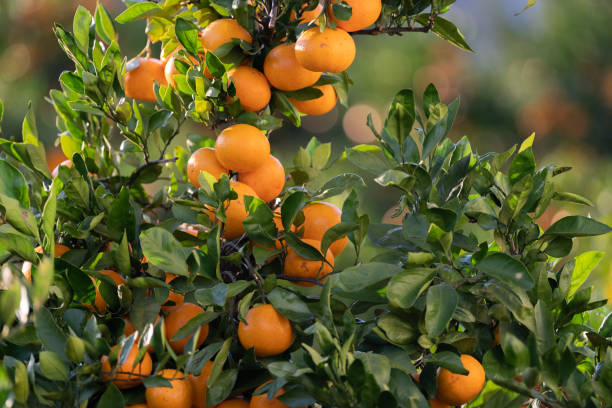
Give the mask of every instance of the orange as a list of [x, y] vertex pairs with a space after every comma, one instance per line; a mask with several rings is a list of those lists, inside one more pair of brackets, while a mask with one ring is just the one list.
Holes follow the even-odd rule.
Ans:
[[125, 324], [124, 329], [124, 336], [128, 337], [129, 336], [135, 332], [136, 332], [136, 328], [135, 327], [132, 323], [129, 318], [125, 317], [123, 319]]
[[[118, 388], [123, 389], [131, 388], [137, 386], [142, 383], [143, 378], [150, 375], [152, 370], [152, 360], [148, 352], [145, 353], [142, 359], [138, 364], [134, 364], [136, 360], [139, 349], [137, 345], [133, 345], [128, 354], [123, 364], [117, 366], [114, 372], [107, 355], [101, 357], [101, 378], [105, 381], [112, 381]], [[116, 359], [120, 360], [120, 351]], [[116, 345], [113, 349], [117, 347]]]
[[450, 408], [450, 406], [440, 401], [435, 398], [431, 399], [429, 399], [429, 402], [432, 408]]
[[[169, 295], [165, 303], [172, 302], [171, 304], [163, 305], [161, 308], [163, 311], [168, 312], [184, 303], [184, 295], [170, 290]], [[169, 283], [178, 276], [170, 273], [166, 273], [165, 283]]]
[[[321, 241], [326, 231], [333, 226], [341, 222], [341, 210], [332, 204], [323, 202], [307, 205], [303, 210], [305, 220], [303, 226], [304, 229], [303, 238]], [[339, 255], [344, 249], [348, 242], [348, 238], [345, 237], [335, 242], [329, 247], [335, 256]]]
[[[31, 283], [31, 275], [32, 263], [28, 261], [24, 261], [22, 268], [22, 272], [26, 279]], [[55, 257], [60, 257], [70, 250], [70, 248], [64, 245], [60, 244], [55, 244]], [[39, 246], [35, 248], [35, 252], [39, 254], [43, 253], [43, 248]]]
[[287, 350], [293, 342], [295, 337], [290, 321], [285, 317], [279, 314], [272, 305], [266, 304], [253, 307], [247, 312], [246, 319], [246, 324], [241, 320], [238, 327], [238, 336], [241, 344], [247, 350], [253, 348], [257, 357], [267, 357], [280, 354]]
[[206, 396], [207, 384], [212, 368], [213, 364], [212, 360], [205, 363], [205, 364], [200, 375], [196, 376], [189, 374], [188, 377], [193, 393], [192, 402], [192, 406], [196, 408], [206, 408]]
[[264, 61], [264, 74], [272, 86], [278, 89], [288, 91], [294, 91], [314, 85], [319, 79], [322, 71], [316, 72], [304, 68], [296, 59], [295, 44], [281, 44], [272, 49], [267, 55]]
[[160, 60], [153, 58], [139, 58], [139, 66], [130, 71], [126, 72], [125, 79], [125, 95], [130, 98], [144, 101], [155, 102], [156, 98], [153, 87], [155, 82], [165, 85], [167, 84], [164, 72], [164, 64]]
[[[227, 239], [231, 240], [240, 237], [245, 231], [242, 223], [248, 215], [246, 210], [244, 196], [250, 196], [257, 197], [257, 195], [253, 189], [247, 185], [236, 181], [230, 181], [230, 186], [238, 195], [238, 199], [229, 201], [225, 211], [226, 218], [222, 236]], [[209, 210], [205, 210], [211, 219], [214, 215]]]
[[240, 101], [242, 108], [246, 111], [257, 111], [261, 110], [267, 106], [271, 97], [271, 92], [269, 84], [265, 76], [258, 70], [249, 66], [240, 66], [229, 71], [228, 76], [233, 83], [236, 89], [236, 96]]
[[124, 408], [147, 408], [149, 407], [145, 404], [135, 404], [133, 405], [129, 405]]
[[204, 49], [206, 50], [215, 51], [220, 46], [231, 41], [234, 37], [252, 44], [252, 37], [247, 30], [240, 25], [237, 20], [228, 18], [226, 19], [219, 19], [212, 22], [200, 33], [200, 39]]
[[485, 372], [480, 362], [470, 355], [462, 354], [460, 358], [464, 367], [469, 373], [464, 375], [453, 373], [447, 369], [441, 368], [438, 373], [436, 399], [449, 405], [456, 406], [465, 404], [473, 400], [481, 391], [485, 384]]
[[[192, 303], [183, 303], [183, 304], [172, 309], [169, 313], [164, 322], [166, 339], [176, 353], [182, 353], [187, 343], [193, 336], [193, 334], [181, 340], [175, 341], [170, 340], [179, 329], [180, 329], [192, 319], [204, 311], [200, 306]], [[201, 328], [198, 340], [197, 347], [201, 346], [204, 342], [208, 335], [209, 329], [208, 323]]]
[[257, 128], [247, 124], [236, 124], [225, 129], [220, 133], [216, 140], [215, 147], [215, 153], [217, 158], [221, 165], [228, 169], [239, 172], [246, 172], [255, 170], [265, 162], [266, 158], [270, 153], [270, 144], [267, 137]]
[[300, 65], [306, 69], [311, 71], [326, 72], [341, 72], [346, 70], [352, 63], [355, 57], [356, 49], [354, 41], [350, 35], [345, 31], [339, 28], [335, 30], [327, 27], [322, 33], [319, 27], [313, 27], [300, 35], [295, 45], [295, 55]]
[[145, 395], [148, 407], [151, 408], [190, 408], [192, 401], [192, 392], [191, 385], [182, 372], [172, 369], [161, 370], [158, 374], [170, 381], [172, 387], [152, 387], [146, 388]]
[[[265, 393], [253, 396], [250, 403], [250, 408], [289, 408], [288, 406], [275, 398], [281, 395], [286, 391], [282, 388], [276, 392], [273, 398], [268, 398], [268, 393]], [[259, 387], [257, 389], [262, 387], [272, 381], [270, 380], [263, 384]]]
[[[92, 281], [94, 281], [94, 285], [96, 285], [96, 294], [94, 302], [96, 308], [98, 312], [104, 314], [106, 311], [108, 306], [106, 302], [99, 291], [99, 287], [96, 284], [96, 279], [91, 277]], [[110, 270], [101, 270], [97, 272], [110, 277], [117, 286], [125, 283], [125, 279], [118, 273], [114, 271]]]
[[236, 399], [227, 400], [216, 406], [216, 408], [249, 408], [250, 406], [249, 401], [239, 398], [234, 398]]
[[331, 4], [328, 9], [329, 13], [332, 18], [332, 20], [336, 22], [338, 27], [348, 32], [357, 31], [369, 27], [377, 21], [380, 15], [382, 7], [381, 0], [343, 0], [351, 6], [352, 10], [352, 16], [347, 20], [340, 20], [335, 18], [333, 14], [333, 8]]
[[59, 174], [59, 166], [70, 167], [68, 168], [72, 167], [72, 161], [68, 159], [67, 159], [58, 164], [51, 172], [52, 178], [56, 178]]
[[337, 95], [333, 86], [329, 84], [314, 87], [321, 91], [323, 95], [317, 98], [306, 100], [296, 100], [292, 98], [289, 98], [290, 100], [297, 110], [303, 114], [312, 115], [322, 115], [331, 111], [335, 106], [337, 102]]
[[198, 179], [200, 172], [204, 171], [210, 174], [217, 179], [224, 173], [227, 174], [228, 170], [219, 163], [214, 148], [206, 147], [196, 150], [190, 157], [187, 164], [187, 174], [188, 180], [197, 188], [201, 188]]
[[253, 189], [259, 198], [266, 202], [274, 200], [282, 192], [285, 182], [285, 172], [282, 163], [272, 155], [268, 155], [264, 163], [253, 171], [240, 173], [238, 177], [239, 181], [247, 185]]
[[[308, 260], [299, 256], [292, 248], [289, 248], [284, 262], [284, 274], [287, 276], [299, 278], [317, 279], [323, 281], [327, 278], [327, 275], [333, 271], [334, 256], [330, 248], [328, 250], [325, 258], [330, 264], [319, 261]], [[322, 242], [310, 239], [302, 239], [303, 242], [312, 246], [319, 250]], [[301, 286], [314, 286], [314, 283], [308, 282], [298, 282], [295, 283]]]
[[[179, 75], [181, 74], [178, 70], [175, 65], [176, 56], [174, 55], [169, 58], [165, 64], [164, 75], [166, 81], [170, 86], [174, 87], [176, 86], [176, 82], [174, 78], [175, 75]], [[192, 56], [190, 56], [191, 63], [197, 66], [199, 63], [197, 59]]]
[[[302, 12], [302, 13], [298, 21], [299, 24], [308, 23], [318, 18], [323, 10], [323, 6], [320, 2], [315, 9]], [[295, 20], [296, 16], [295, 11], [291, 11], [291, 20]], [[303, 9], [309, 6], [306, 2], [302, 7]]]

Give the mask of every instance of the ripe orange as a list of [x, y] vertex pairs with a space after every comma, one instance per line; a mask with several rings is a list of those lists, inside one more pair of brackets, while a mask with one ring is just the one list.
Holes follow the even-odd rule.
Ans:
[[196, 150], [190, 157], [187, 164], [187, 174], [188, 180], [197, 188], [201, 188], [198, 179], [200, 172], [204, 171], [210, 174], [217, 179], [224, 173], [228, 174], [228, 170], [219, 163], [214, 148], [207, 147]]
[[[24, 261], [22, 268], [22, 272], [26, 279], [31, 283], [31, 275], [32, 263], [28, 261]], [[55, 244], [55, 258], [60, 257], [70, 250], [70, 248], [64, 245], [60, 244]], [[43, 248], [39, 246], [35, 248], [35, 252], [42, 254], [43, 252]]]
[[221, 165], [228, 169], [239, 172], [246, 172], [255, 170], [265, 162], [266, 158], [270, 153], [270, 144], [267, 137], [256, 127], [246, 124], [236, 124], [225, 129], [220, 133], [216, 140], [215, 151], [216, 156]]
[[465, 404], [473, 400], [481, 391], [485, 384], [485, 372], [480, 362], [470, 355], [462, 354], [460, 358], [464, 367], [469, 373], [466, 375], [456, 374], [446, 369], [442, 368], [438, 371], [437, 388], [437, 392], [435, 398], [442, 402], [453, 406], [457, 406]]
[[298, 100], [291, 98], [289, 98], [292, 103], [299, 112], [309, 115], [322, 115], [331, 111], [335, 106], [337, 102], [337, 95], [333, 86], [329, 84], [314, 87], [324, 93], [320, 97], [308, 100]]
[[288, 91], [294, 91], [314, 85], [319, 80], [322, 71], [314, 72], [303, 67], [296, 58], [295, 44], [281, 44], [272, 49], [267, 55], [264, 61], [264, 74], [272, 86], [278, 89]]
[[[184, 303], [184, 295], [170, 290], [169, 295], [165, 303], [161, 308], [163, 311], [168, 312], [181, 305]], [[179, 276], [169, 273], [166, 274], [165, 283], [169, 283], [173, 280]], [[171, 301], [173, 303], [167, 303]]]
[[246, 350], [253, 348], [257, 357], [267, 357], [280, 354], [287, 350], [293, 342], [295, 337], [290, 321], [285, 317], [279, 314], [272, 305], [266, 304], [253, 307], [247, 312], [246, 320], [246, 324], [241, 321], [238, 328], [238, 335], [240, 342]]
[[200, 33], [200, 40], [205, 50], [214, 51], [220, 46], [231, 41], [234, 37], [252, 44], [252, 37], [247, 30], [240, 25], [237, 20], [228, 18], [226, 19], [219, 19], [212, 22]]
[[182, 372], [172, 369], [160, 370], [158, 374], [170, 381], [172, 387], [152, 387], [146, 388], [145, 395], [148, 407], [151, 408], [190, 408], [192, 403], [192, 392], [191, 385]]
[[[96, 280], [92, 277], [92, 281], [94, 281], [94, 285], [96, 285], [96, 296], [94, 301], [95, 307], [99, 313], [105, 314], [108, 306], [106, 302], [99, 291], [99, 287], [96, 283]], [[98, 272], [111, 278], [117, 286], [125, 283], [125, 279], [118, 273], [114, 271], [110, 270], [100, 270]]]
[[[284, 274], [287, 276], [301, 278], [317, 279], [323, 281], [327, 278], [327, 275], [333, 271], [333, 268], [327, 263], [320, 261], [312, 261], [301, 257], [291, 248], [289, 248], [284, 263]], [[321, 241], [318, 241], [310, 239], [302, 239], [302, 241], [320, 250]], [[325, 259], [332, 265], [334, 265], [334, 256], [332, 250], [328, 249]], [[314, 286], [314, 283], [308, 282], [293, 282], [301, 286]]]
[[[183, 304], [172, 309], [169, 313], [164, 322], [166, 339], [176, 353], [182, 353], [187, 343], [193, 336], [193, 334], [181, 340], [175, 341], [170, 340], [178, 330], [182, 328], [186, 324], [193, 318], [205, 311], [199, 306], [192, 303], [183, 303]], [[204, 342], [208, 335], [209, 329], [208, 323], [201, 328], [198, 340], [197, 347], [201, 346]]]
[[216, 406], [216, 408], [249, 408], [250, 405], [248, 401], [244, 399], [240, 398], [233, 398], [235, 399], [227, 400]]
[[[268, 394], [266, 393], [261, 394], [253, 396], [250, 403], [250, 408], [289, 408], [288, 406], [275, 398], [281, 395], [286, 391], [282, 388], [276, 392], [273, 398], [268, 398]], [[256, 389], [259, 389], [271, 381], [271, 380], [263, 384]]]
[[136, 328], [135, 327], [132, 323], [129, 318], [125, 317], [123, 319], [125, 323], [124, 330], [124, 336], [129, 336], [135, 332], [136, 332]]
[[[248, 215], [245, 206], [244, 196], [250, 196], [257, 197], [257, 195], [253, 189], [247, 185], [236, 181], [231, 181], [230, 184], [231, 188], [238, 194], [238, 198], [235, 200], [231, 200], [225, 210], [226, 218], [222, 236], [227, 239], [231, 240], [240, 237], [245, 231], [242, 223]], [[212, 221], [213, 215], [209, 210], [205, 210]]]
[[[323, 10], [323, 4], [319, 3], [316, 8], [312, 10], [304, 11], [297, 22], [301, 24], [308, 23], [318, 18]], [[297, 16], [295, 12], [296, 11], [292, 11], [290, 16], [291, 20], [295, 20]], [[308, 5], [306, 2], [302, 7], [302, 9], [306, 8]]]
[[[143, 358], [138, 364], [134, 365], [139, 351], [138, 345], [133, 345], [128, 355], [123, 364], [117, 366], [113, 374], [108, 356], [102, 356], [101, 361], [101, 378], [105, 381], [112, 381], [118, 388], [123, 389], [131, 388], [137, 386], [142, 383], [143, 378], [151, 374], [152, 368], [152, 360], [148, 352], [145, 353]], [[117, 358], [120, 359], [120, 352]]]
[[382, 7], [381, 0], [344, 0], [352, 7], [352, 16], [347, 20], [340, 20], [335, 18], [333, 14], [333, 8], [331, 4], [328, 9], [333, 21], [336, 21], [338, 27], [348, 32], [357, 31], [369, 27], [377, 21], [380, 15]]
[[200, 375], [196, 376], [189, 374], [188, 379], [192, 389], [193, 394], [192, 399], [192, 406], [196, 408], [206, 408], [206, 396], [207, 384], [212, 368], [213, 364], [212, 360], [205, 363], [205, 364]]
[[131, 71], [126, 72], [125, 81], [125, 95], [130, 98], [144, 101], [155, 102], [156, 98], [153, 87], [155, 82], [165, 85], [167, 84], [164, 72], [164, 64], [160, 60], [153, 58], [139, 58], [139, 66]]
[[[303, 238], [321, 241], [326, 231], [333, 226], [341, 222], [341, 211], [337, 207], [329, 203], [321, 202], [308, 205], [303, 210], [305, 220], [303, 226], [304, 229]], [[348, 242], [348, 238], [345, 237], [335, 242], [329, 247], [335, 256], [339, 255], [344, 249]]]
[[[176, 81], [174, 78], [175, 75], [179, 75], [180, 73], [175, 65], [176, 55], [171, 56], [165, 64], [164, 72], [164, 76], [167, 82], [170, 86], [175, 87], [176, 85]], [[197, 59], [191, 56], [189, 57], [191, 63], [195, 65], [200, 65]]]
[[300, 35], [295, 45], [295, 55], [299, 64], [308, 70], [322, 72], [341, 72], [347, 69], [355, 59], [356, 49], [354, 41], [350, 35], [345, 31], [339, 28], [335, 30], [327, 27], [322, 33], [319, 27], [313, 27]]
[[272, 155], [268, 155], [264, 163], [253, 171], [240, 173], [238, 177], [239, 181], [247, 185], [253, 189], [259, 198], [266, 202], [274, 200], [282, 192], [285, 182], [285, 172], [282, 163]]
[[435, 398], [429, 399], [429, 401], [432, 408], [450, 408], [450, 406], [440, 401]]
[[258, 111], [264, 109], [269, 103], [271, 96], [271, 92], [269, 84], [265, 76], [258, 70], [249, 66], [240, 66], [229, 71], [228, 76], [233, 83], [236, 89], [236, 96], [240, 101], [242, 108], [246, 111]]
[[51, 172], [52, 178], [56, 178], [59, 174], [59, 166], [70, 167], [68, 168], [72, 167], [72, 161], [69, 159], [67, 159], [58, 164]]

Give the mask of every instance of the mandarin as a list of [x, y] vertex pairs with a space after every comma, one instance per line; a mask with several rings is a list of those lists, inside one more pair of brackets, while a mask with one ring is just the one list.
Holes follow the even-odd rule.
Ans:
[[257, 357], [267, 357], [280, 354], [287, 350], [293, 342], [295, 337], [290, 321], [276, 311], [272, 305], [265, 304], [250, 308], [245, 318], [246, 322], [240, 321], [238, 329], [238, 335], [241, 345], [247, 350], [253, 348]]
[[157, 374], [169, 380], [172, 387], [147, 387], [145, 393], [146, 400], [149, 408], [190, 408], [192, 403], [192, 392], [191, 385], [182, 372], [172, 369], [166, 369], [161, 371]]
[[54, 167], [51, 173], [52, 177], [52, 178], [56, 178], [59, 174], [59, 168], [60, 166], [69, 167], [69, 168], [72, 167], [72, 161], [69, 159], [67, 159], [58, 164], [55, 168]]
[[200, 375], [196, 376], [189, 374], [188, 379], [192, 389], [192, 406], [196, 408], [206, 408], [206, 395], [208, 379], [209, 379], [213, 364], [213, 361], [209, 361], [204, 364]]
[[[24, 261], [22, 268], [22, 272], [25, 278], [31, 283], [31, 275], [32, 263], [28, 261]], [[70, 248], [64, 245], [60, 244], [55, 244], [54, 253], [55, 251], [55, 258], [60, 257], [70, 250]], [[36, 253], [41, 254], [44, 252], [41, 246], [37, 246], [35, 250]]]
[[[328, 263], [321, 261], [316, 261], [305, 259], [300, 256], [291, 248], [289, 248], [284, 263], [284, 275], [291, 277], [313, 279], [324, 281], [331, 272], [333, 272], [334, 258], [333, 252], [329, 248], [325, 257]], [[312, 246], [319, 250], [321, 246], [321, 241], [309, 239], [302, 239], [303, 242]], [[314, 283], [310, 282], [302, 282], [298, 281], [293, 283], [295, 283], [301, 286], [314, 286]]]
[[[307, 206], [303, 208], [303, 212], [305, 220], [303, 224], [304, 231], [303, 238], [321, 241], [325, 233], [328, 229], [341, 222], [341, 210], [332, 204], [324, 202], [319, 202]], [[329, 245], [331, 250], [335, 256], [339, 255], [345, 248], [348, 242], [348, 237], [345, 236]]]
[[246, 41], [248, 43], [252, 43], [252, 37], [246, 29], [239, 24], [237, 20], [228, 18], [224, 19], [219, 19], [212, 22], [201, 32], [199, 36], [203, 47], [205, 50], [214, 52], [218, 47], [231, 41], [235, 38]]
[[239, 100], [242, 107], [245, 111], [257, 111], [261, 110], [267, 106], [271, 97], [271, 91], [268, 81], [264, 75], [256, 69], [249, 66], [240, 66], [229, 71], [228, 76], [236, 89], [236, 96]]
[[319, 27], [314, 27], [302, 33], [295, 44], [295, 56], [300, 65], [307, 70], [319, 72], [331, 72], [335, 73], [345, 71], [352, 63], [355, 57], [356, 49], [353, 38], [345, 31], [341, 29], [332, 29], [328, 26], [322, 33]]
[[289, 91], [294, 91], [314, 85], [319, 79], [322, 71], [316, 72], [304, 68], [296, 59], [295, 44], [281, 44], [272, 49], [265, 58], [264, 63], [264, 74], [272, 86], [280, 90]]
[[205, 171], [217, 179], [223, 174], [228, 174], [228, 170], [222, 165], [218, 161], [214, 148], [206, 147], [197, 150], [191, 155], [187, 163], [187, 177], [191, 184], [200, 189], [200, 185], [198, 178], [201, 172]]
[[[184, 303], [184, 295], [181, 294], [170, 289], [169, 292], [169, 296], [161, 307], [162, 311], [169, 312], [176, 307]], [[169, 284], [179, 276], [170, 273], [166, 273], [165, 282]]]
[[315, 86], [315, 88], [320, 90], [323, 94], [319, 97], [307, 100], [297, 100], [292, 98], [288, 98], [291, 102], [300, 113], [310, 115], [322, 115], [328, 113], [336, 106], [337, 100], [337, 95], [334, 87], [330, 84], [326, 84], [321, 86]]
[[216, 140], [215, 147], [215, 153], [217, 158], [221, 165], [228, 169], [239, 172], [243, 172], [253, 171], [263, 164], [270, 153], [270, 144], [267, 137], [257, 128], [251, 125], [245, 124], [236, 124], [225, 129], [220, 133]]
[[[272, 398], [268, 398], [268, 393], [259, 394], [252, 397], [249, 407], [252, 408], [290, 408], [285, 404], [283, 403], [276, 398], [285, 393], [285, 390], [281, 387]], [[259, 386], [256, 390], [260, 389], [265, 385], [271, 382], [271, 380]]]
[[266, 202], [274, 200], [282, 192], [285, 182], [285, 171], [281, 162], [275, 156], [268, 155], [264, 163], [253, 171], [239, 173], [238, 180], [252, 188], [260, 199]]
[[[227, 239], [231, 240], [239, 237], [245, 232], [243, 222], [246, 218], [248, 214], [245, 205], [245, 196], [258, 197], [254, 190], [246, 184], [236, 181], [231, 181], [230, 184], [231, 188], [237, 193], [238, 197], [236, 200], [231, 200], [225, 211], [226, 218], [222, 236]], [[206, 210], [209, 217], [212, 221], [213, 216], [212, 211]]]
[[154, 83], [157, 82], [163, 85], [167, 84], [164, 72], [165, 66], [159, 59], [151, 58], [139, 58], [139, 66], [125, 73], [125, 95], [130, 98], [144, 101], [155, 102], [156, 98], [154, 90]]
[[436, 399], [449, 405], [456, 406], [465, 404], [473, 400], [481, 391], [485, 385], [486, 375], [483, 367], [478, 360], [471, 356], [463, 353], [460, 358], [464, 368], [469, 371], [467, 375], [457, 374], [452, 372], [445, 368], [441, 368], [438, 373]]
[[[96, 294], [94, 302], [96, 308], [98, 312], [104, 314], [106, 311], [108, 306], [106, 302], [103, 298], [99, 290], [99, 285], [96, 285], [96, 281], [92, 276], [91, 278], [94, 283], [96, 287]], [[98, 272], [111, 278], [115, 284], [118, 286], [125, 283], [125, 279], [118, 273], [114, 271], [110, 270], [100, 270]]]
[[[152, 359], [147, 351], [139, 363], [135, 364], [139, 349], [135, 343], [130, 350], [127, 357], [122, 364], [116, 366], [114, 373], [107, 355], [101, 357], [101, 379], [105, 381], [112, 381], [118, 388], [123, 389], [131, 388], [137, 386], [142, 383], [143, 378], [151, 374], [152, 368]], [[119, 361], [121, 353], [116, 357]], [[119, 346], [115, 346], [114, 349]]]
[[348, 32], [354, 32], [369, 27], [377, 21], [380, 15], [382, 7], [382, 3], [381, 0], [343, 0], [351, 6], [352, 10], [352, 16], [347, 20], [336, 19], [333, 13], [333, 8], [330, 3], [328, 10], [332, 20], [336, 22], [338, 27]]
[[[204, 310], [199, 306], [195, 304], [186, 302], [171, 309], [164, 322], [166, 339], [176, 353], [182, 353], [188, 341], [192, 338], [194, 333], [183, 339], [172, 341], [172, 337], [193, 318], [204, 312]], [[207, 338], [209, 330], [209, 325], [206, 324], [201, 327], [196, 347], [201, 346]]]
[[[176, 67], [175, 62], [178, 56], [174, 55], [168, 59], [165, 65], [164, 72], [164, 76], [167, 82], [170, 86], [175, 87], [176, 85], [176, 81], [174, 77], [176, 75], [182, 75]], [[190, 55], [189, 59], [193, 65], [199, 65], [199, 61], [194, 57]]]

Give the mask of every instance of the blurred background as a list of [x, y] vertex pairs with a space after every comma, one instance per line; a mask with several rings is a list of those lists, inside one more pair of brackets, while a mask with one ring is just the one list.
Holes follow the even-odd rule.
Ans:
[[[541, 2], [517, 16], [526, 1], [506, 0], [487, 2], [476, 0], [458, 0], [447, 16], [461, 29], [475, 53], [462, 51], [430, 34], [411, 33], [392, 37], [357, 37], [357, 58], [349, 72], [355, 84], [349, 92], [349, 109], [339, 106], [323, 117], [304, 117], [302, 129], [288, 126], [272, 134], [273, 150], [285, 165], [290, 165], [293, 153], [313, 136], [324, 142], [332, 141], [336, 157], [348, 146], [375, 140], [364, 123], [368, 112], [380, 126], [386, 114], [387, 105], [398, 90], [411, 87], [419, 96], [430, 82], [436, 84], [444, 103], [461, 96], [461, 108], [451, 137], [455, 140], [467, 134], [478, 152], [502, 151], [536, 132], [535, 151], [539, 166], [551, 163], [574, 166], [575, 170], [559, 177], [557, 181], [563, 189], [585, 195], [597, 205], [593, 208], [558, 202], [539, 220], [543, 228], [567, 214], [590, 215], [612, 225], [612, 40], [609, 24], [612, 19], [612, 7], [604, 7], [602, 2]], [[51, 29], [54, 21], [70, 28], [76, 5], [82, 4], [93, 12], [96, 1], [89, 0], [0, 0], [0, 97], [5, 103], [3, 137], [18, 138], [29, 99], [36, 110], [39, 132], [48, 148], [53, 152], [56, 133], [54, 112], [45, 99], [49, 89], [59, 87], [57, 79], [61, 71], [73, 69], [58, 47]], [[601, 250], [609, 252], [594, 274], [598, 295], [612, 297], [612, 236], [579, 240], [573, 251]], [[121, 49], [130, 58], [146, 44], [143, 23], [118, 26]], [[392, 222], [388, 211], [399, 197], [386, 194], [366, 194], [364, 204], [374, 221]], [[120, 0], [102, 0], [112, 14], [116, 15], [125, 7]], [[349, 163], [339, 163], [330, 171], [351, 170]], [[195, 125], [188, 132], [200, 131]]]

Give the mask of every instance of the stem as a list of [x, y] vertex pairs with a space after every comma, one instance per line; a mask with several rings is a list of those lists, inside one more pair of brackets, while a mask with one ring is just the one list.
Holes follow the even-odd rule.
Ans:
[[151, 161], [146, 163], [141, 166], [131, 175], [126, 184], [127, 187], [130, 187], [136, 180], [141, 173], [148, 168], [159, 164], [163, 164], [173, 162], [175, 162], [179, 159], [176, 157], [173, 158], [160, 160]]
[[371, 29], [367, 29], [355, 31], [350, 33], [352, 35], [378, 35], [382, 34], [397, 35], [401, 35], [405, 32], [416, 32], [427, 33], [433, 29], [434, 25], [434, 21], [438, 13], [435, 11], [430, 14], [429, 18], [429, 22], [427, 25], [419, 27], [410, 26], [388, 27], [376, 27]]
[[484, 273], [479, 273], [475, 275], [470, 277], [465, 278], [457, 282], [456, 282], [452, 285], [455, 289], [465, 284], [472, 284], [477, 282], [485, 277]]
[[270, 14], [270, 19], [268, 23], [268, 29], [273, 33], [274, 33], [276, 21], [278, 16], [278, 1], [276, 0], [272, 0]]
[[323, 286], [322, 282], [316, 279], [308, 278], [293, 277], [284, 275], [279, 275], [281, 276], [277, 276], [277, 279], [288, 280], [286, 281], [297, 282], [305, 282], [312, 283], [319, 286]]

